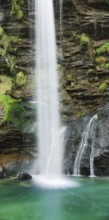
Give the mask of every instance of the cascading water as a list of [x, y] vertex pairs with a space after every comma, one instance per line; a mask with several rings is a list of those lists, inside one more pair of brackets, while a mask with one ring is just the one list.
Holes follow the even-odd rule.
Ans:
[[93, 165], [94, 151], [93, 147], [94, 145], [94, 138], [93, 134], [95, 123], [94, 124], [95, 120], [99, 117], [96, 115], [94, 115], [90, 120], [88, 124], [85, 128], [82, 135], [82, 140], [81, 140], [79, 148], [77, 152], [76, 158], [74, 164], [74, 175], [80, 175], [80, 167], [82, 158], [84, 153], [88, 146], [88, 140], [90, 133], [92, 136], [91, 152], [90, 157], [90, 175], [93, 176], [94, 176], [94, 169]]
[[38, 144], [39, 152], [38, 150], [39, 157], [38, 161], [40, 180], [39, 178], [39, 182], [43, 181], [43, 184], [48, 185], [60, 186], [61, 185], [68, 186], [66, 185], [72, 186], [72, 183], [68, 182], [61, 177], [63, 173], [62, 163], [63, 157], [63, 138], [62, 138], [64, 131], [60, 124], [59, 104], [58, 97], [58, 76], [56, 68], [57, 61], [56, 58], [56, 49], [55, 30], [54, 23], [53, 4], [53, 0], [37, 0], [35, 4], [36, 18], [35, 22], [36, 24], [36, 82], [37, 86], [36, 90], [37, 104], [37, 128]]
[[[58, 78], [56, 68], [56, 52], [55, 33], [53, 13], [53, 5], [52, 0], [45, 0], [47, 1], [40, 0], [36, 0], [36, 9], [37, 13], [36, 20], [36, 30], [37, 28], [36, 38], [37, 46], [36, 44], [37, 58], [36, 56], [37, 62], [37, 92], [36, 90], [38, 103], [37, 107], [38, 115], [38, 134], [39, 156], [39, 174], [50, 175], [62, 175], [62, 158], [63, 152], [61, 139], [59, 135], [61, 129], [59, 117], [59, 113], [58, 90]], [[40, 104], [42, 101], [46, 106]]]
[[92, 138], [91, 148], [90, 161], [90, 177], [95, 177], [94, 168], [94, 147], [95, 133], [95, 129], [96, 121], [98, 118], [97, 114], [96, 116], [95, 114], [92, 119], [93, 119], [92, 122], [91, 128], [90, 131], [90, 135]]

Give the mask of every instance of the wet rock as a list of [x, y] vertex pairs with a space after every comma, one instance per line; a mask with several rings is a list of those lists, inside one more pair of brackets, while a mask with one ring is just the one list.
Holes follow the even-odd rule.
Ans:
[[[90, 174], [90, 158], [92, 150], [92, 146], [93, 144], [94, 153], [93, 157], [94, 161], [93, 165], [94, 167], [94, 171], [96, 176], [108, 176], [109, 174], [109, 145], [108, 147], [109, 139], [109, 106], [107, 106], [107, 107], [103, 109], [98, 111], [98, 116], [100, 112], [100, 116], [95, 122], [95, 124], [93, 130], [90, 129], [89, 134], [87, 140], [87, 145], [85, 145], [85, 149], [81, 158], [80, 165], [80, 171], [81, 175], [84, 175], [89, 176]], [[73, 172], [74, 166], [74, 162], [83, 136], [83, 132], [86, 132], [85, 128], [86, 129], [88, 124], [92, 117], [92, 116], [87, 116], [76, 119], [68, 122], [67, 124], [66, 139], [65, 137], [66, 145], [64, 158], [64, 170], [66, 174], [72, 174]]]
[[2, 179], [6, 177], [6, 174], [2, 171], [0, 171], [0, 179]]
[[32, 176], [30, 174], [26, 173], [22, 173], [18, 174], [18, 177], [17, 177], [19, 181], [26, 181], [32, 179]]

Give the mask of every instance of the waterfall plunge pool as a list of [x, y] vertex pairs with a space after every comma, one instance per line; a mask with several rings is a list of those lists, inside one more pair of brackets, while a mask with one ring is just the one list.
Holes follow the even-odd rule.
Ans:
[[78, 187], [69, 188], [63, 189], [52, 190], [48, 189], [40, 188], [35, 185], [33, 181], [25, 182], [19, 182], [15, 180], [1, 180], [0, 183], [0, 220], [93, 220], [109, 220], [109, 178], [92, 178], [80, 177], [76, 178], [72, 177], [68, 177], [78, 183]]

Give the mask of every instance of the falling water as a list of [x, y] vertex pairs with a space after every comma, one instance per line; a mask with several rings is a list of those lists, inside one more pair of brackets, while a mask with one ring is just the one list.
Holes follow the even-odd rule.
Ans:
[[[36, 69], [37, 67], [37, 99], [39, 104], [37, 105], [38, 117], [38, 134], [39, 156], [39, 173], [42, 175], [53, 175], [58, 176], [62, 174], [62, 160], [63, 156], [62, 141], [60, 137], [61, 128], [60, 123], [58, 95], [58, 78], [56, 68], [56, 49], [54, 20], [53, 9], [53, 4], [52, 0], [45, 0], [47, 1], [40, 0], [36, 0], [36, 9], [37, 13], [36, 20], [36, 29], [37, 31], [36, 36], [36, 40], [37, 44], [36, 47], [37, 55], [36, 59], [37, 64]], [[41, 102], [45, 103], [45, 106], [41, 105]]]
[[56, 58], [56, 49], [55, 30], [54, 23], [53, 4], [53, 0], [37, 0], [35, 5], [36, 15], [36, 22], [35, 20], [36, 26], [36, 82], [37, 86], [36, 90], [37, 104], [37, 125], [38, 147], [38, 151], [39, 159], [38, 157], [39, 175], [39, 182], [43, 182], [42, 184], [54, 186], [54, 185], [59, 186], [63, 183], [65, 187], [67, 183], [65, 179], [65, 182], [61, 176], [63, 173], [62, 163], [63, 157], [63, 138], [64, 128], [60, 124], [59, 104], [58, 97], [58, 76], [56, 68], [57, 61]]
[[92, 138], [91, 148], [90, 161], [90, 177], [94, 177], [95, 176], [94, 171], [94, 147], [95, 133], [95, 128], [96, 122], [95, 124], [96, 120], [97, 118], [98, 120], [98, 116], [96, 115], [93, 116], [92, 125], [90, 130], [90, 134]]
[[[98, 118], [97, 115], [94, 115], [90, 120], [88, 124], [85, 128], [82, 135], [82, 140], [81, 140], [79, 148], [77, 152], [76, 158], [74, 164], [74, 175], [80, 175], [80, 166], [83, 155], [85, 151], [88, 146], [88, 141], [89, 135], [93, 133], [95, 121]], [[94, 176], [94, 169], [93, 165], [94, 151], [93, 147], [94, 145], [94, 137], [92, 136], [93, 137], [91, 147], [90, 163], [90, 172], [91, 176]]]

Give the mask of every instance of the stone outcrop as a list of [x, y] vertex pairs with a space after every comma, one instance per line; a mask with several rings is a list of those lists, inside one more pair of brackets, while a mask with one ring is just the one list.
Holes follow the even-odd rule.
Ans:
[[10, 175], [16, 174], [21, 170], [26, 170], [28, 171], [33, 159], [33, 155], [35, 154], [35, 149], [34, 145], [35, 145], [34, 135], [32, 134], [22, 134], [14, 125], [8, 124], [9, 125], [5, 125], [1, 126], [0, 131], [0, 163], [2, 163], [4, 167], [5, 167], [8, 169], [8, 173], [10, 173]]
[[32, 177], [30, 174], [26, 173], [21, 173], [19, 174], [18, 175], [18, 180], [21, 181], [27, 181], [33, 178]]

